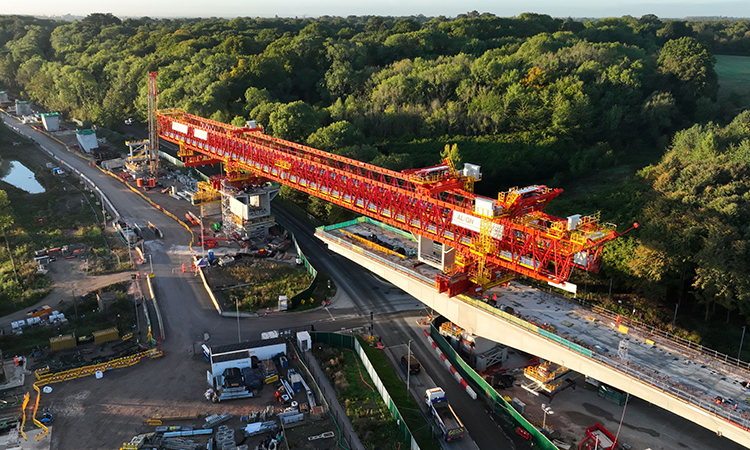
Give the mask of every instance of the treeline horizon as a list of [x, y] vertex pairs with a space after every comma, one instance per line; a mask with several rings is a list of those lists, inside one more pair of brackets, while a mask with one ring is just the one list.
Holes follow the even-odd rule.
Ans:
[[[178, 20], [184, 19], [193, 20], [203, 20], [220, 19], [231, 20], [235, 18], [258, 19], [300, 19], [299, 15], [282, 16], [276, 15], [271, 16], [249, 15], [213, 16], [208, 17], [195, 15], [191, 16], [133, 15], [117, 14], [97, 11], [82, 15], [68, 13], [64, 14], [13, 14], [12, 16], [30, 17], [47, 20], [59, 20], [69, 22], [81, 20], [92, 14], [110, 14], [121, 20], [133, 19]], [[423, 21], [439, 18], [453, 20], [475, 15], [490, 14], [499, 17], [513, 18], [518, 16], [499, 16], [490, 12], [479, 13], [475, 10], [471, 12], [458, 14], [454, 16], [414, 14], [410, 15], [375, 15], [369, 14], [340, 16], [327, 14], [317, 15], [304, 15], [302, 19], [318, 20], [323, 19], [343, 19], [379, 17], [392, 20], [408, 19]], [[667, 17], [661, 16], [659, 20], [690, 21], [736, 21], [750, 19], [748, 16], [684, 16]], [[594, 16], [550, 15], [553, 19], [572, 20], [583, 22], [595, 21], [609, 18], [620, 17], [637, 18], [637, 15], [628, 14], [619, 16], [610, 15]], [[545, 15], [549, 15], [543, 12], [528, 11], [527, 13]]]

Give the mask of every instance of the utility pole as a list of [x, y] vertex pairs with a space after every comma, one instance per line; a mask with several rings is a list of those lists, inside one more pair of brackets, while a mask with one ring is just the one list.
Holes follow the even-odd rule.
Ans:
[[742, 329], [742, 335], [739, 349], [738, 353], [738, 357], [737, 358], [739, 362], [741, 354], [742, 346], [744, 341], [744, 337], [746, 328], [746, 326], [743, 326]]
[[[141, 340], [140, 324], [138, 306], [138, 302], [137, 298], [134, 302], [135, 308], [135, 312], [137, 324], [138, 340], [139, 343]], [[144, 299], [141, 295], [141, 303], [143, 303]]]
[[156, 83], [157, 72], [149, 72], [148, 91], [148, 98], [149, 142], [149, 162], [150, 172], [152, 176], [158, 175], [159, 159], [158, 148], [159, 148], [157, 124], [156, 123], [155, 112], [157, 108], [157, 81]]
[[200, 216], [201, 226], [201, 240], [202, 258], [205, 258], [205, 251], [206, 247], [204, 239], [204, 228], [203, 219], [204, 219], [203, 215]]

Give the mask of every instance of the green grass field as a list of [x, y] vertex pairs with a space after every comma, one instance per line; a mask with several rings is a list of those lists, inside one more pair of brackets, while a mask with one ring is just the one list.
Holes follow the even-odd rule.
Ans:
[[718, 80], [720, 85], [719, 96], [725, 98], [729, 96], [733, 93], [743, 97], [750, 97], [750, 56], [715, 55], [717, 62], [715, 66], [715, 70], [718, 76]]

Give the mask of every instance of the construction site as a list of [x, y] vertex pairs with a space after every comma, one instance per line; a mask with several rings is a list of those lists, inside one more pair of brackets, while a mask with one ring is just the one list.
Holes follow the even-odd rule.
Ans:
[[[140, 193], [160, 192], [198, 209], [173, 217], [189, 228], [202, 253], [224, 246], [234, 253], [253, 251], [274, 226], [270, 203], [284, 184], [363, 215], [354, 221], [319, 227], [315, 235], [338, 253], [368, 268], [392, 275], [387, 279], [428, 305], [449, 305], [457, 323], [439, 322], [440, 332], [492, 388], [484, 394], [493, 399], [499, 394], [518, 414], [518, 434], [549, 449], [557, 436], [547, 426], [548, 404], [542, 404], [542, 426], [532, 424], [520, 395], [552, 399], [569, 394], [584, 382], [596, 387], [599, 396], [623, 407], [629, 394], [553, 361], [557, 344], [605, 376], [622, 377], [625, 373], [637, 382], [670, 393], [735, 426], [746, 428], [748, 404], [735, 402], [735, 415], [702, 402], [718, 396], [736, 398], [735, 379], [715, 381], [717, 372], [706, 364], [699, 368], [694, 353], [657, 342], [635, 328], [631, 329], [565, 299], [560, 292], [576, 293], [577, 287], [567, 281], [572, 270], [598, 271], [604, 245], [624, 234], [594, 214], [557, 218], [542, 211], [562, 190], [540, 185], [511, 188], [492, 199], [473, 193], [473, 187], [482, 177], [480, 166], [446, 159], [432, 167], [395, 172], [266, 135], [252, 120], [240, 128], [175, 110], [156, 110], [156, 72], [149, 75], [149, 140], [128, 142], [128, 156], [100, 161], [101, 167]], [[169, 383], [170, 395], [157, 395], [147, 400], [149, 413], [125, 449], [141, 448], [145, 443], [160, 448], [188, 449], [209, 448], [298, 448], [289, 442], [294, 426], [324, 420], [326, 408], [319, 409], [323, 397], [315, 394], [314, 380], [302, 360], [308, 348], [303, 334], [284, 339], [203, 348], [203, 356], [211, 366], [209, 370], [194, 347], [189, 361], [180, 361], [170, 380], [190, 380], [191, 393], [177, 392], [176, 383]], [[506, 343], [483, 340], [474, 334], [496, 332], [500, 325], [511, 325], [543, 342], [548, 361], [514, 348]], [[187, 168], [220, 163], [223, 173], [198, 180], [159, 169], [160, 157]], [[93, 365], [70, 372], [38, 372], [35, 387], [92, 374], [101, 379], [107, 367]], [[49, 398], [65, 415], [81, 417], [85, 399], [49, 391]], [[586, 441], [616, 447], [618, 439], [596, 422], [585, 429]], [[127, 381], [117, 393], [119, 403], [138, 390], [139, 379], [122, 371], [110, 375]], [[105, 363], [125, 367], [138, 360], [162, 355], [157, 347], [142, 352]], [[305, 437], [318, 448], [334, 448], [333, 433], [323, 430]], [[179, 146], [179, 161], [159, 152], [159, 138]], [[549, 295], [514, 280], [520, 275], [557, 291]], [[205, 405], [194, 407], [196, 385], [204, 386]], [[162, 376], [145, 364], [139, 380]], [[47, 435], [48, 427], [37, 420], [36, 406], [31, 420]], [[103, 408], [114, 411], [126, 407], [114, 401]], [[525, 334], [516, 344], [531, 342]], [[136, 229], [125, 221], [121, 229]], [[664, 362], [666, 356], [683, 364]], [[180, 408], [182, 401], [194, 406]]]

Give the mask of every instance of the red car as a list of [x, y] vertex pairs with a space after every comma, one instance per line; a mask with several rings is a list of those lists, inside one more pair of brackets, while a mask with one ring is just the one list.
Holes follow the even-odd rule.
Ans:
[[532, 438], [531, 434], [524, 429], [520, 427], [517, 427], [517, 433], [525, 439], [527, 440], [531, 440]]
[[212, 248], [216, 248], [219, 246], [217, 241], [209, 240], [203, 242], [203, 248], [206, 249]]

